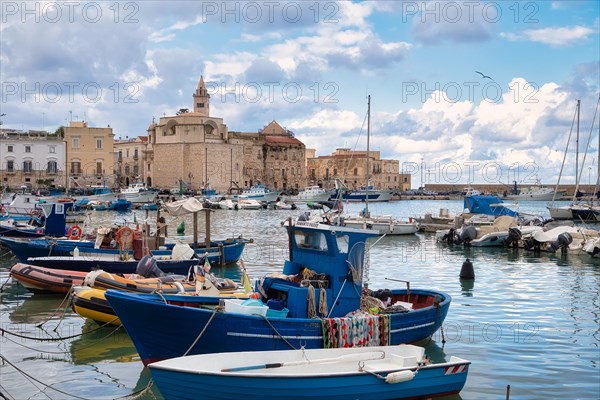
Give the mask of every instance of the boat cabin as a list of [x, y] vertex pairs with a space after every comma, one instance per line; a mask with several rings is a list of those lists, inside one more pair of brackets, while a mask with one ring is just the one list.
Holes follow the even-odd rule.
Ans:
[[[341, 317], [360, 308], [366, 239], [377, 236], [373, 231], [328, 225], [307, 221], [285, 222], [289, 238], [289, 259], [284, 262], [283, 274], [302, 276], [300, 283], [275, 278], [262, 287], [267, 295], [267, 302], [271, 300], [281, 302], [289, 311], [288, 316], [296, 318], [309, 318], [309, 287], [314, 287], [314, 302], [319, 317]], [[328, 315], [320, 315], [319, 308], [321, 289], [326, 292]]]

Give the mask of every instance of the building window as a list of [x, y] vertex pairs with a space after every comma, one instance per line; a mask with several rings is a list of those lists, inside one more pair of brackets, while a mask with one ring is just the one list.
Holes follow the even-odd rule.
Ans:
[[136, 161], [138, 158], [138, 150], [137, 147], [134, 151], [134, 153], [133, 157]]
[[130, 169], [129, 165], [125, 165], [125, 175], [127, 175], [127, 177], [130, 173]]
[[358, 169], [356, 168], [354, 168], [354, 176], [357, 176], [358, 174]]
[[282, 167], [281, 172], [282, 177], [285, 177], [286, 173], [285, 175], [285, 168], [284, 170]]
[[81, 174], [81, 165], [80, 161], [72, 161], [71, 164], [71, 174]]
[[28, 160], [23, 162], [23, 172], [26, 173], [31, 173], [32, 171], [32, 161]]
[[334, 168], [333, 173], [334, 176], [337, 176], [337, 168]]
[[119, 150], [118, 157], [118, 162], [122, 162], [122, 157], [123, 159], [122, 154], [122, 150]]
[[129, 158], [129, 149], [127, 149], [126, 152], [126, 158]]
[[56, 153], [56, 146], [49, 146], [49, 153], [53, 153], [52, 154]]
[[103, 166], [101, 161], [97, 161], [96, 164], [96, 173], [97, 175], [101, 175], [103, 172]]
[[7, 152], [12, 153], [14, 148], [13, 145], [8, 145], [7, 148]]
[[50, 174], [56, 174], [57, 172], [57, 162], [55, 161], [48, 161], [47, 169], [47, 173]]
[[12, 160], [7, 160], [7, 172], [14, 172], [14, 161]]
[[147, 169], [149, 172], [151, 168], [151, 164], [149, 162], [147, 165]]
[[138, 165], [134, 165], [133, 168], [133, 172], [134, 176], [137, 176], [138, 174]]
[[103, 147], [103, 143], [102, 138], [96, 138], [96, 149], [102, 149]]
[[29, 145], [25, 146], [25, 153], [31, 153], [31, 146], [27, 146]]
[[79, 149], [80, 145], [79, 142], [79, 138], [73, 138], [72, 143], [72, 148], [75, 149]]

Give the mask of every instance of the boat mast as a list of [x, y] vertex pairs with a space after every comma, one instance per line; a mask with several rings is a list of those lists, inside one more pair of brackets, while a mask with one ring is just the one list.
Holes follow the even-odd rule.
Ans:
[[577, 103], [577, 112], [576, 145], [576, 165], [575, 174], [576, 180], [575, 185], [576, 183], [574, 195], [573, 193], [572, 203], [575, 203], [577, 197], [577, 193], [579, 189], [579, 175], [580, 177], [578, 165], [579, 157], [579, 138], [580, 116], [580, 100], [578, 100]]
[[368, 209], [369, 183], [369, 176], [370, 172], [369, 168], [370, 148], [370, 95], [368, 95], [367, 123], [367, 140], [366, 163], [366, 177], [365, 200], [365, 216], [366, 218], [370, 217]]

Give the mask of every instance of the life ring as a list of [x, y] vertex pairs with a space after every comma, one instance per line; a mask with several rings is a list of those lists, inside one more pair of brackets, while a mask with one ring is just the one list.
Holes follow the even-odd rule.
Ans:
[[131, 248], [134, 240], [134, 231], [131, 227], [123, 226], [117, 232], [115, 238], [116, 241], [122, 249]]
[[73, 225], [68, 229], [67, 236], [72, 240], [76, 240], [80, 238], [82, 234], [82, 229], [77, 225]]

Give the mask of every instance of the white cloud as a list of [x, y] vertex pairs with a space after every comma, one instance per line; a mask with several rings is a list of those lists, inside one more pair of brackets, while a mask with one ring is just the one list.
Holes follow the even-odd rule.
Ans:
[[501, 32], [500, 36], [512, 41], [520, 41], [524, 40], [546, 44], [556, 47], [572, 45], [584, 40], [594, 32], [592, 29], [584, 26], [574, 26], [570, 27], [553, 27], [537, 29], [526, 30], [520, 33], [505, 32]]

